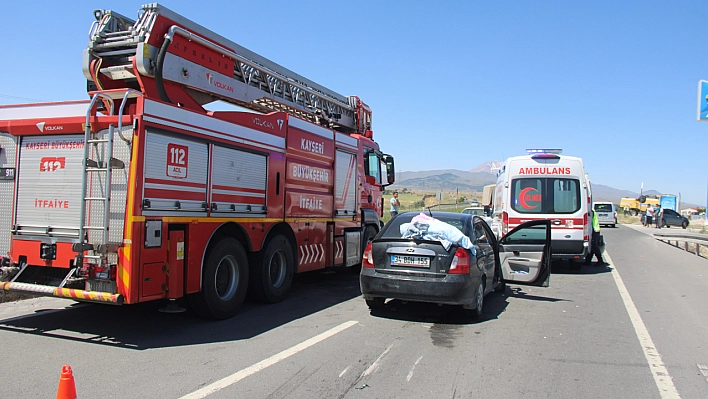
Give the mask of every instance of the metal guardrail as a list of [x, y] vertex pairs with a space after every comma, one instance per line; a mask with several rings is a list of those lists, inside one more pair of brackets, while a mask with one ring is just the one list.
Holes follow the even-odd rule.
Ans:
[[[679, 242], [683, 242], [683, 246], [684, 250], [689, 251], [688, 243], [695, 244], [695, 254], [701, 257], [701, 246], [708, 246], [708, 235], [705, 234], [680, 231], [675, 232], [666, 230], [667, 231], [660, 231], [653, 234], [655, 238], [663, 241], [680, 248]], [[672, 244], [672, 241], [676, 243]]]

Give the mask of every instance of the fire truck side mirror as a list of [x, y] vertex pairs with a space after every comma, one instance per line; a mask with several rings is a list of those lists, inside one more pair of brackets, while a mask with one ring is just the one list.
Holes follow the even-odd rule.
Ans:
[[384, 161], [386, 165], [387, 179], [387, 184], [385, 185], [390, 185], [394, 183], [395, 181], [395, 170], [394, 159], [392, 156], [388, 155], [384, 155]]

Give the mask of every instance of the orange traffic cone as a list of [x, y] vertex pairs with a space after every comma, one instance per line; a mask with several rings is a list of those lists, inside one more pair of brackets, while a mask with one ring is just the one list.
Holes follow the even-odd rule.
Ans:
[[57, 394], [56, 399], [76, 399], [77, 397], [74, 378], [72, 370], [69, 365], [63, 365], [62, 370], [59, 382]]

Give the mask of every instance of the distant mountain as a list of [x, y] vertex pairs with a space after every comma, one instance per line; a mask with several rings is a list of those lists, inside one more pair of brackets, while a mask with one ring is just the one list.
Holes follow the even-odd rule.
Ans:
[[[429, 191], [452, 192], [456, 190], [469, 193], [481, 193], [485, 185], [496, 183], [496, 170], [502, 162], [496, 161], [488, 161], [468, 171], [452, 169], [423, 171], [412, 172], [408, 171], [396, 173], [396, 183], [390, 188], [400, 190], [404, 188], [416, 191]], [[600, 184], [592, 184], [594, 201], [610, 201], [616, 204], [620, 204], [620, 199], [624, 197], [638, 198], [640, 194], [634, 191], [618, 189]], [[644, 190], [643, 195], [660, 195], [661, 193], [655, 190]], [[692, 206], [693, 204], [682, 203], [682, 206]]]
[[458, 189], [464, 192], [473, 192], [482, 191], [484, 186], [496, 182], [496, 177], [493, 173], [455, 170], [441, 170], [410, 172], [398, 172], [396, 178], [396, 182], [391, 188], [398, 189], [406, 188], [410, 190], [441, 191], [453, 191]]

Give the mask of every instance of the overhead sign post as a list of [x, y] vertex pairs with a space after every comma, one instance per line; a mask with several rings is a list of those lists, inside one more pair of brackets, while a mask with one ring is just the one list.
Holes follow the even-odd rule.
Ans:
[[708, 81], [704, 80], [700, 80], [698, 84], [698, 92], [697, 115], [697, 120], [700, 122], [708, 122]]

